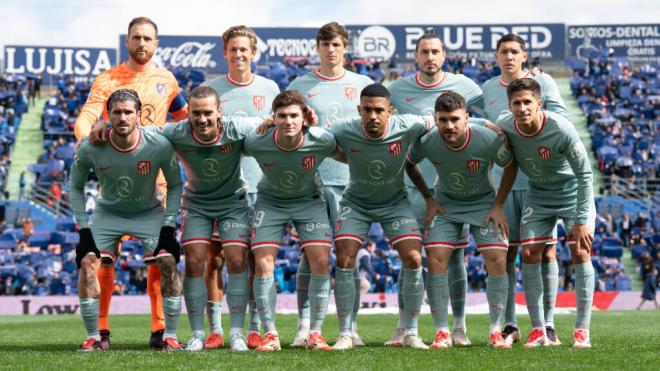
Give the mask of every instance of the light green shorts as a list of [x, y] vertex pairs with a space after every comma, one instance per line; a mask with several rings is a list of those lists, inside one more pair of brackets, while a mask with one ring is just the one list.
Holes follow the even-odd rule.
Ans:
[[495, 232], [494, 224], [491, 221], [486, 229], [482, 227], [484, 221], [488, 215], [489, 209], [457, 213], [452, 213], [448, 216], [437, 215], [427, 230], [424, 240], [424, 248], [431, 248], [439, 247], [452, 248], [464, 248], [468, 246], [468, 243], [463, 235], [464, 225], [468, 225], [470, 231], [477, 245], [477, 250], [508, 250], [508, 239], [499, 231]]
[[[558, 218], [562, 218], [567, 232], [571, 229], [576, 222], [576, 204], [564, 205], [559, 206], [555, 205], [539, 205], [527, 202], [524, 208], [521, 219], [522, 241], [522, 245], [545, 244], [554, 244], [557, 240], [557, 222]], [[595, 204], [591, 202], [586, 224], [592, 236], [594, 235], [596, 214], [595, 209]]]

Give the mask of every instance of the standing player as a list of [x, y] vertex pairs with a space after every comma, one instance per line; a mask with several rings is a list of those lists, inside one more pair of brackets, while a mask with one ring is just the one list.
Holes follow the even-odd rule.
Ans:
[[[511, 82], [524, 77], [529, 77], [537, 81], [541, 87], [541, 99], [543, 103], [544, 109], [557, 113], [570, 120], [570, 116], [560, 95], [556, 84], [549, 74], [535, 73], [522, 67], [528, 57], [523, 39], [515, 34], [507, 34], [498, 40], [495, 57], [502, 74], [487, 81], [483, 84], [484, 108], [486, 118], [493, 122], [503, 113], [508, 112], [508, 102], [506, 90]], [[515, 310], [515, 300], [517, 281], [516, 261], [520, 239], [520, 220], [529, 187], [527, 176], [519, 172], [512, 191], [506, 201], [504, 209], [510, 229], [509, 242], [509, 248], [507, 256], [507, 271], [509, 286], [505, 316], [505, 327], [502, 333], [510, 344], [517, 342], [520, 338]], [[555, 245], [547, 245], [543, 253], [542, 268], [544, 291], [544, 307], [546, 332], [550, 345], [557, 345], [561, 344], [555, 333], [553, 318], [558, 281], [558, 270]], [[494, 179], [494, 184], [498, 185], [502, 174], [502, 168], [494, 166], [492, 172]]]
[[[334, 21], [322, 26], [318, 31], [316, 37], [317, 49], [320, 59], [320, 68], [296, 79], [288, 86], [287, 90], [297, 90], [306, 100], [307, 105], [315, 111], [319, 122], [329, 129], [335, 121], [355, 116], [355, 109], [362, 89], [373, 82], [368, 77], [348, 71], [344, 68], [345, 60], [344, 56], [348, 49], [348, 31]], [[350, 176], [347, 165], [328, 158], [318, 167], [324, 190], [330, 222], [335, 224], [341, 197]], [[310, 278], [310, 269], [308, 260], [303, 256], [298, 267], [297, 276], [298, 313], [299, 317], [298, 331], [291, 346], [302, 347], [309, 330], [310, 313], [308, 293]], [[354, 273], [354, 281], [356, 292], [353, 314], [352, 334], [354, 346], [363, 346], [364, 344], [357, 332], [357, 314], [360, 303], [359, 295], [360, 279], [357, 269]]]
[[[99, 285], [97, 274], [100, 259], [113, 264], [117, 253], [116, 244], [122, 235], [132, 234], [141, 240], [145, 250], [145, 257], [150, 257], [158, 262], [161, 274], [163, 302], [163, 310], [166, 315], [163, 349], [168, 351], [181, 349], [176, 334], [180, 313], [182, 284], [179, 272], [176, 267], [180, 253], [180, 247], [175, 238], [176, 218], [180, 203], [181, 187], [180, 170], [171, 145], [166, 139], [159, 135], [155, 135], [137, 126], [141, 113], [141, 104], [136, 91], [124, 89], [114, 92], [108, 99], [107, 109], [110, 114], [111, 128], [107, 132], [108, 143], [98, 147], [91, 146], [88, 141], [83, 141], [77, 152], [71, 173], [71, 198], [80, 235], [80, 243], [75, 253], [80, 271], [78, 284], [82, 317], [87, 331], [87, 339], [80, 347], [81, 352], [102, 349], [98, 323], [99, 301]], [[91, 169], [96, 172], [102, 187], [102, 194], [92, 218], [88, 223], [85, 207], [84, 185]], [[167, 184], [168, 206], [164, 211], [158, 196], [156, 182], [159, 169], [163, 170]]]
[[[257, 53], [257, 37], [253, 30], [244, 25], [230, 27], [223, 34], [223, 49], [229, 70], [227, 74], [208, 81], [203, 84], [214, 88], [220, 98], [221, 110], [225, 116], [238, 116], [263, 117], [269, 113], [272, 101], [279, 92], [277, 84], [273, 81], [255, 74], [251, 70], [251, 64]], [[220, 316], [223, 286], [221, 272], [222, 266], [221, 245], [214, 241], [211, 245], [211, 252], [208, 257], [208, 268], [205, 275], [208, 292], [207, 312], [211, 328], [211, 333], [205, 344], [205, 348], [217, 348], [222, 346], [223, 340]], [[248, 201], [251, 207], [255, 203], [257, 191], [256, 186], [262, 175], [258, 165], [253, 157], [242, 157], [241, 162], [241, 170], [247, 181], [248, 187]], [[260, 324], [253, 300], [250, 300], [250, 325], [248, 331], [247, 343], [250, 348], [256, 348], [260, 343], [259, 328]], [[251, 267], [251, 277], [254, 273], [254, 267]]]
[[[517, 170], [513, 158], [504, 141], [496, 132], [478, 125], [469, 124], [464, 98], [455, 92], [447, 92], [438, 97], [435, 104], [435, 115], [436, 127], [413, 146], [408, 156], [406, 171], [419, 189], [427, 204], [426, 219], [430, 224], [424, 238], [429, 273], [427, 277], [427, 291], [432, 314], [436, 327], [436, 334], [431, 349], [444, 349], [452, 346], [448, 323], [448, 308], [449, 292], [447, 271], [449, 260], [454, 250], [464, 248], [463, 225], [467, 224], [477, 244], [477, 249], [485, 259], [488, 275], [486, 280], [490, 319], [490, 333], [488, 345], [500, 348], [510, 348], [502, 336], [500, 322], [504, 309], [507, 291], [506, 256], [508, 245], [506, 235], [508, 231], [503, 211], [503, 205], [514, 181]], [[440, 176], [434, 198], [416, 164], [425, 158], [430, 159]], [[490, 182], [489, 169], [492, 162], [507, 168], [497, 198]]]
[[[156, 24], [147, 17], [138, 17], [131, 20], [128, 27], [128, 32], [125, 42], [130, 57], [127, 61], [98, 75], [93, 84], [88, 98], [75, 122], [74, 132], [78, 140], [88, 136], [93, 125], [101, 117], [107, 121], [106, 102], [111, 93], [119, 89], [132, 89], [138, 93], [142, 103], [141, 115], [138, 124], [147, 125], [166, 122], [168, 112], [177, 120], [186, 118], [187, 112], [186, 102], [172, 73], [164, 69], [158, 68], [152, 64], [151, 59], [158, 44], [158, 29]], [[162, 311], [162, 297], [160, 293], [160, 274], [158, 265], [145, 259], [147, 266], [147, 292], [150, 298], [152, 318], [150, 346], [160, 348], [165, 324]], [[98, 271], [100, 284], [99, 313], [99, 326], [101, 330], [101, 342], [104, 349], [110, 349], [110, 331], [108, 316], [114, 283], [114, 266], [103, 263]], [[166, 185], [161, 174], [157, 183], [162, 193], [166, 192]]]
[[254, 284], [254, 293], [259, 314], [266, 329], [265, 340], [256, 350], [261, 351], [280, 350], [280, 341], [275, 325], [275, 310], [276, 293], [273, 271], [284, 227], [291, 219], [301, 238], [301, 246], [308, 258], [311, 269], [311, 279], [309, 283], [311, 315], [309, 334], [305, 340], [307, 349], [324, 350], [332, 349], [321, 335], [321, 331], [327, 308], [330, 290], [330, 280], [328, 262], [331, 246], [331, 229], [317, 179], [317, 167], [323, 159], [337, 152], [337, 145], [331, 133], [319, 128], [308, 128], [304, 122], [309, 111], [302, 96], [296, 91], [287, 91], [278, 95], [273, 102], [272, 107], [275, 127], [264, 134], [251, 133], [245, 140], [245, 151], [256, 159], [263, 170], [264, 176], [258, 186], [259, 194], [255, 205], [251, 246], [255, 256], [256, 274]]
[[575, 348], [591, 347], [589, 336], [589, 328], [594, 288], [594, 271], [590, 258], [595, 222], [595, 209], [592, 185], [592, 171], [586, 151], [572, 123], [563, 116], [549, 111], [542, 111], [541, 88], [536, 80], [528, 77], [513, 81], [507, 88], [510, 113], [501, 117], [498, 123], [508, 136], [517, 162], [529, 179], [529, 192], [522, 211], [521, 224], [523, 283], [527, 305], [533, 328], [524, 347], [533, 348], [548, 344], [543, 311], [543, 280], [541, 264], [543, 251], [547, 244], [556, 244], [556, 218], [561, 217], [568, 229], [568, 241], [575, 270], [577, 318], [573, 338]]
[[404, 346], [421, 349], [428, 349], [417, 333], [417, 320], [423, 299], [424, 289], [421, 264], [421, 235], [413, 212], [404, 191], [403, 168], [406, 154], [410, 146], [432, 127], [431, 118], [410, 115], [392, 116], [389, 91], [381, 85], [373, 84], [362, 89], [358, 109], [360, 119], [348, 119], [334, 124], [330, 130], [347, 157], [350, 174], [349, 182], [340, 205], [340, 211], [335, 224], [335, 239], [337, 258], [335, 296], [340, 327], [340, 333], [334, 349], [349, 349], [353, 347], [351, 322], [356, 292], [354, 281], [355, 258], [372, 222], [380, 222], [393, 247], [397, 249], [403, 263], [403, 283], [401, 287], [405, 314], [404, 325], [406, 332], [403, 342]]
[[[419, 70], [416, 74], [397, 80], [391, 84], [392, 104], [397, 110], [399, 114], [405, 114], [434, 115], [434, 105], [437, 97], [445, 92], [451, 91], [460, 94], [466, 100], [468, 110], [481, 113], [483, 104], [482, 93], [477, 84], [466, 76], [442, 71], [445, 58], [444, 46], [440, 38], [433, 30], [429, 30], [418, 39], [414, 55]], [[465, 299], [467, 288], [467, 274], [464, 263], [464, 253], [462, 249], [455, 249], [449, 263], [450, 297], [454, 322], [454, 329], [453, 334], [455, 345], [470, 345], [465, 320]], [[418, 222], [422, 226], [426, 206], [421, 194], [406, 175], [406, 190]], [[399, 320], [395, 331], [391, 339], [385, 343], [389, 346], [400, 346], [404, 336], [402, 302], [399, 294]], [[428, 160], [424, 160], [419, 165], [428, 188], [433, 189], [438, 175], [434, 167]], [[484, 124], [486, 120], [480, 119], [469, 119], [474, 123]]]

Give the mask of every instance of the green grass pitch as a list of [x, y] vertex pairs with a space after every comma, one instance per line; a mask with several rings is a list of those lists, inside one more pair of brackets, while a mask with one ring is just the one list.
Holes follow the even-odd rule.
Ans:
[[[316, 352], [287, 348], [295, 332], [296, 316], [278, 316], [277, 321], [284, 348], [281, 352], [262, 354], [253, 351], [237, 354], [224, 349], [190, 353], [186, 352], [166, 353], [150, 350], [145, 345], [149, 337], [149, 316], [111, 316], [112, 336], [112, 351], [81, 354], [74, 352], [85, 336], [81, 317], [71, 315], [34, 317], [0, 316], [0, 369], [45, 369], [56, 370], [79, 369], [89, 370], [110, 369], [238, 369], [243, 370], [286, 369], [317, 370], [322, 369], [345, 370], [388, 370], [392, 369], [423, 370], [439, 369], [480, 370], [513, 369], [527, 370], [542, 369], [555, 370], [574, 369], [621, 370], [660, 369], [660, 311], [630, 312], [598, 312], [593, 315], [591, 333], [593, 348], [588, 350], [575, 350], [570, 347], [574, 316], [566, 315], [556, 316], [556, 322], [559, 338], [565, 343], [560, 347], [526, 350], [518, 342], [511, 351], [486, 348], [487, 315], [469, 315], [466, 320], [473, 346], [439, 351], [424, 351], [384, 347], [383, 343], [389, 336], [397, 319], [392, 315], [366, 315], [359, 318], [360, 332], [368, 347], [341, 352]], [[432, 340], [434, 331], [430, 317], [426, 315], [421, 319], [420, 332], [427, 344]], [[337, 319], [331, 314], [326, 321], [324, 334], [332, 344], [337, 333]], [[183, 315], [178, 335], [182, 343], [189, 339], [188, 319]], [[521, 316], [522, 331], [526, 333], [529, 329], [529, 320]], [[228, 316], [223, 316], [223, 325], [227, 332]]]

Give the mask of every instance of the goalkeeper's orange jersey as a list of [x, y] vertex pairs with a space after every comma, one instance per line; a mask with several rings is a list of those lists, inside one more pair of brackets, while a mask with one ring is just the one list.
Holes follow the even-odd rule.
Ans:
[[108, 113], [106, 109], [106, 101], [112, 93], [119, 89], [131, 89], [137, 92], [142, 104], [140, 125], [161, 124], [166, 123], [168, 111], [172, 114], [176, 120], [184, 119], [187, 114], [185, 100], [180, 94], [180, 90], [177, 81], [171, 72], [165, 69], [152, 66], [146, 71], [138, 72], [131, 70], [126, 62], [103, 72], [96, 77], [87, 100], [75, 122], [75, 135], [78, 140], [88, 135], [93, 124], [102, 116], [104, 120], [108, 120]]

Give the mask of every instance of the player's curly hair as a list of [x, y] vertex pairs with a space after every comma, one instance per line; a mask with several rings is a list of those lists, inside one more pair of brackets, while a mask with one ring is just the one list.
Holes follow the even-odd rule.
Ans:
[[507, 89], [507, 96], [510, 101], [512, 95], [518, 92], [523, 91], [531, 91], [535, 98], [541, 98], [541, 89], [539, 83], [535, 80], [531, 78], [521, 78], [510, 83]]
[[348, 46], [348, 42], [349, 38], [348, 32], [345, 27], [341, 26], [336, 22], [331, 22], [322, 26], [318, 30], [316, 35], [316, 39], [317, 45], [322, 41], [330, 41], [338, 36], [342, 41], [344, 46]]
[[257, 49], [257, 36], [255, 32], [250, 28], [244, 25], [240, 25], [236, 26], [229, 27], [222, 35], [223, 41], [223, 50], [226, 51], [228, 42], [233, 38], [238, 37], [248, 37], [250, 44], [250, 48], [254, 53]]
[[116, 102], [124, 102], [129, 101], [134, 102], [136, 111], [140, 111], [141, 107], [141, 102], [139, 98], [138, 94], [135, 90], [129, 89], [120, 89], [113, 92], [109, 97], [106, 104], [107, 113], [111, 113], [113, 107]]
[[501, 37], [497, 42], [496, 47], [496, 51], [498, 51], [500, 47], [500, 45], [504, 42], [516, 42], [521, 46], [521, 50], [524, 52], [526, 51], [524, 39], [520, 36], [516, 34], [512, 33], [510, 33]]
[[466, 106], [465, 99], [461, 95], [451, 91], [447, 91], [442, 94], [436, 99], [434, 107], [435, 112], [452, 112], [461, 109], [465, 110]]

